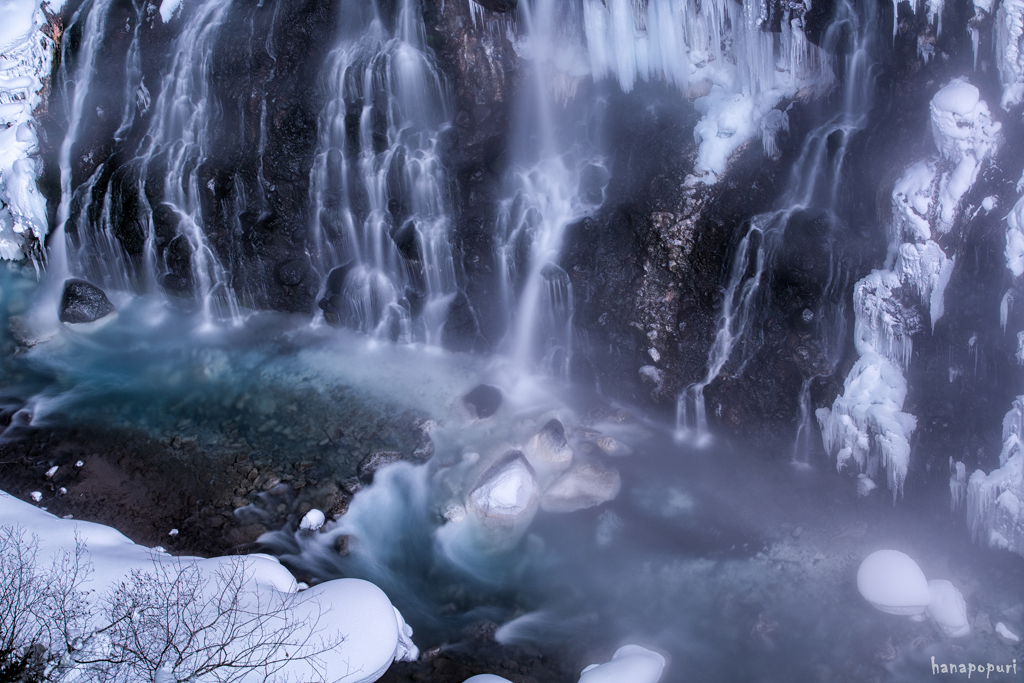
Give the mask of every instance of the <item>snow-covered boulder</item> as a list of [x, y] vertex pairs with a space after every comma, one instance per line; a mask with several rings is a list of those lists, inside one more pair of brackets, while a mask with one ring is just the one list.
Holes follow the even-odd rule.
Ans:
[[511, 683], [508, 679], [492, 674], [481, 674], [470, 677], [463, 682], [465, 683]]
[[592, 463], [576, 463], [546, 490], [540, 500], [541, 509], [548, 512], [570, 512], [596, 506], [614, 499], [619, 493], [621, 486], [621, 479], [617, 469], [601, 467]]
[[466, 506], [468, 512], [486, 530], [516, 536], [527, 528], [537, 512], [540, 488], [533, 468], [521, 452], [512, 451], [499, 459], [482, 474], [468, 496]]
[[894, 550], [879, 550], [870, 554], [862, 561], [857, 574], [857, 586], [862, 597], [878, 610], [894, 615], [919, 615], [925, 612], [931, 601], [931, 594], [928, 581], [920, 568], [914, 560], [904, 553]]
[[665, 666], [666, 660], [661, 654], [636, 645], [630, 644], [617, 649], [610, 662], [602, 664], [592, 664], [583, 669], [578, 683], [658, 683]]
[[300, 522], [299, 527], [301, 530], [314, 531], [319, 530], [324, 524], [326, 520], [324, 513], [321, 511], [316, 509], [312, 509], [304, 515]]
[[527, 459], [536, 472], [541, 482], [547, 482], [570, 467], [573, 456], [573, 452], [567, 441], [564, 428], [561, 422], [555, 418], [546, 423], [542, 429], [530, 439], [524, 450]]
[[936, 623], [947, 637], [963, 637], [969, 635], [971, 630], [967, 617], [966, 605], [963, 597], [959, 590], [948, 580], [930, 580], [928, 584], [931, 599], [926, 612]]

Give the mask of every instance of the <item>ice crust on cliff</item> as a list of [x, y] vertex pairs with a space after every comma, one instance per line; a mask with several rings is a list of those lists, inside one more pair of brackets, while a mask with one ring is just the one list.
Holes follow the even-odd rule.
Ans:
[[921, 311], [927, 311], [932, 332], [944, 313], [944, 294], [955, 265], [935, 239], [953, 229], [963, 195], [971, 188], [984, 164], [994, 155], [1000, 142], [1000, 124], [994, 121], [977, 88], [963, 79], [954, 79], [936, 93], [930, 103], [931, 131], [939, 155], [911, 164], [894, 184], [887, 264], [856, 283], [854, 292], [855, 344], [860, 357], [845, 381], [844, 394], [836, 399], [831, 409], [823, 408], [816, 411], [826, 449], [837, 457], [837, 469], [849, 465], [872, 478], [883, 468], [894, 499], [902, 490], [910, 458], [909, 438], [916, 427], [916, 418], [902, 410], [907, 388], [903, 373], [909, 365], [913, 350], [912, 336], [922, 330]]
[[[19, 260], [29, 256], [41, 258], [39, 247], [48, 232], [46, 202], [35, 183], [42, 166], [37, 158], [38, 142], [33, 115], [37, 107], [43, 103], [44, 81], [50, 73], [54, 43], [42, 30], [48, 24], [42, 5], [23, 0], [1, 0], [0, 5], [0, 200], [5, 205], [0, 211], [0, 259]], [[58, 11], [59, 7], [51, 7], [50, 11]]]
[[968, 482], [967, 493], [967, 510], [968, 524], [973, 537], [984, 545], [1007, 550], [1024, 556], [1024, 469], [1024, 448], [1021, 443], [1024, 432], [1024, 395], [1017, 397], [1004, 417], [1002, 433], [1002, 449], [1000, 455], [1000, 467], [987, 474], [979, 469], [972, 474]]
[[[591, 72], [595, 80], [612, 76], [626, 93], [639, 81], [662, 80], [690, 95], [700, 95], [695, 104], [703, 116], [693, 131], [699, 145], [694, 181], [714, 183], [724, 172], [730, 155], [757, 136], [773, 137], [781, 128], [770, 114], [782, 100], [796, 96], [803, 89], [827, 89], [834, 80], [830, 58], [825, 51], [808, 41], [803, 31], [803, 5], [786, 6], [778, 20], [779, 32], [764, 29], [772, 20], [759, 3], [736, 3], [725, 0], [652, 0], [647, 3], [636, 3], [631, 0], [583, 0], [584, 29]], [[773, 149], [774, 141], [765, 139], [763, 143], [767, 150]], [[760, 125], [767, 116], [771, 125]]]
[[1024, 0], [1003, 0], [1000, 4], [996, 17], [996, 45], [995, 54], [1003, 91], [1001, 103], [1002, 108], [1008, 110], [1024, 101]]

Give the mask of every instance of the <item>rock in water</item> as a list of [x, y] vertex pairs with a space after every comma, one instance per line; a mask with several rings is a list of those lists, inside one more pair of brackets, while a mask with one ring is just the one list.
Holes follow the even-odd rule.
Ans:
[[967, 617], [965, 601], [958, 589], [949, 580], [932, 580], [928, 582], [931, 599], [927, 609], [927, 613], [948, 637], [963, 637], [969, 635], [971, 630]]
[[516, 535], [528, 526], [537, 510], [540, 490], [534, 470], [520, 451], [513, 451], [503, 456], [483, 473], [467, 499], [467, 509], [486, 530], [508, 532]]
[[77, 279], [70, 279], [65, 281], [60, 305], [59, 318], [61, 322], [72, 323], [85, 323], [92, 322], [113, 313], [115, 309], [103, 291], [99, 288], [86, 281]]
[[1009, 645], [1015, 645], [1019, 643], [1021, 639], [1014, 633], [1002, 622], [997, 622], [995, 628], [995, 632], [1001, 641]]
[[552, 419], [535, 435], [531, 438], [526, 447], [527, 458], [537, 473], [541, 480], [547, 483], [555, 476], [569, 468], [572, 462], [573, 452], [567, 441], [562, 423], [556, 419]]
[[496, 387], [484, 384], [480, 384], [473, 389], [462, 398], [463, 403], [470, 407], [478, 418], [484, 419], [493, 415], [498, 409], [502, 402], [502, 392]]
[[903, 615], [916, 615], [923, 614], [931, 602], [931, 595], [928, 582], [920, 568], [914, 560], [902, 552], [891, 550], [879, 550], [869, 555], [860, 565], [857, 576], [857, 584], [860, 594], [877, 609], [890, 614]]
[[615, 652], [610, 662], [603, 664], [592, 664], [583, 669], [578, 683], [658, 683], [665, 665], [665, 658], [658, 653], [636, 645], [625, 645]]
[[359, 465], [359, 474], [361, 478], [368, 480], [372, 480], [377, 471], [387, 466], [403, 459], [402, 453], [395, 451], [377, 451], [366, 457]]
[[621, 486], [621, 479], [617, 470], [601, 468], [591, 463], [577, 463], [545, 491], [540, 501], [540, 508], [548, 512], [570, 512], [596, 506], [614, 499], [619, 493]]

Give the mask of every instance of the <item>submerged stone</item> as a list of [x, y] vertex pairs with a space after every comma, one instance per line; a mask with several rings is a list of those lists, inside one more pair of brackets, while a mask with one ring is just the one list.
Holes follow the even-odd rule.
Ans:
[[85, 323], [92, 322], [113, 313], [115, 309], [103, 291], [98, 287], [86, 281], [77, 279], [70, 279], [65, 282], [60, 305], [59, 316], [60, 322], [73, 323]]
[[529, 441], [526, 447], [526, 455], [530, 463], [542, 478], [548, 481], [555, 475], [566, 470], [570, 466], [573, 456], [573, 452], [567, 441], [564, 427], [558, 419], [552, 419]]
[[490, 385], [480, 384], [473, 389], [461, 399], [475, 414], [478, 418], [483, 419], [492, 416], [498, 409], [502, 402], [502, 394], [499, 388]]
[[533, 468], [520, 451], [512, 451], [501, 458], [483, 473], [467, 499], [467, 510], [488, 530], [517, 533], [526, 529], [537, 510], [540, 490]]
[[618, 471], [612, 468], [603, 468], [591, 463], [577, 463], [546, 490], [540, 501], [541, 509], [548, 512], [570, 512], [596, 506], [614, 499], [621, 489], [621, 479]]

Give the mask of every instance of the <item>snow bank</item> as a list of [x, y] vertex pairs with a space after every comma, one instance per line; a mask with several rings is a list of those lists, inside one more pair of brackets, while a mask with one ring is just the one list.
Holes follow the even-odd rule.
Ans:
[[1021, 442], [1024, 431], [1024, 395], [1014, 400], [1011, 408], [1004, 417], [1002, 438], [1003, 446], [1000, 455], [1000, 467], [986, 475], [982, 470], [976, 470], [969, 479], [967, 493], [967, 508], [968, 522], [973, 537], [989, 547], [998, 548], [1024, 555], [1024, 460], [1024, 449]]
[[1002, 108], [1008, 110], [1024, 101], [1024, 0], [1002, 0], [996, 18], [996, 47], [995, 51], [1003, 92], [1001, 103]]
[[35, 182], [42, 167], [35, 156], [39, 149], [33, 113], [43, 103], [44, 81], [50, 74], [54, 43], [42, 30], [47, 24], [46, 16], [41, 5], [23, 0], [1, 0], [0, 5], [0, 199], [6, 206], [0, 210], [0, 259], [17, 260], [30, 256], [35, 259], [42, 258], [41, 245], [48, 230], [46, 203]]
[[928, 582], [923, 572], [914, 560], [902, 552], [887, 549], [873, 552], [862, 561], [857, 574], [857, 587], [862, 597], [879, 610], [894, 615], [917, 615], [925, 612], [932, 600]]
[[661, 654], [636, 645], [629, 644], [617, 649], [610, 662], [603, 664], [592, 664], [583, 669], [578, 683], [648, 683], [657, 683], [664, 669], [666, 661]]
[[[336, 647], [320, 656], [318, 665], [294, 658], [280, 673], [294, 680], [321, 680], [323, 670], [345, 683], [367, 683], [380, 677], [396, 657], [415, 659], [419, 654], [410, 639], [411, 630], [381, 590], [369, 582], [355, 579], [342, 579], [325, 582], [302, 592], [303, 599], [290, 606], [295, 619], [318, 620], [318, 633], [329, 639], [336, 633], [345, 639]], [[205, 585], [212, 588], [217, 572], [237, 560], [233, 558], [207, 558], [176, 557], [137, 545], [114, 529], [90, 522], [61, 519], [0, 491], [0, 518], [4, 524], [22, 528], [28, 537], [37, 536], [39, 562], [63, 551], [75, 552], [76, 534], [84, 541], [93, 570], [81, 587], [88, 592], [95, 614], [105, 593], [130, 577], [132, 571], [153, 572], [155, 567], [173, 573], [193, 565], [211, 580]], [[275, 558], [265, 555], [250, 555], [245, 558], [246, 576], [240, 607], [249, 609], [279, 605], [282, 597], [296, 593], [297, 585], [291, 575]]]
[[[779, 102], [809, 88], [828, 89], [834, 78], [828, 53], [808, 41], [803, 31], [803, 5], [792, 3], [778, 7], [779, 16], [769, 17], [762, 5], [724, 0], [652, 0], [642, 4], [629, 0], [585, 0], [583, 4], [584, 31], [593, 79], [615, 78], [624, 92], [632, 90], [637, 81], [662, 80], [677, 87], [690, 96], [705, 93], [696, 103], [704, 116], [693, 132], [700, 146], [693, 182], [715, 182], [724, 171], [730, 156], [743, 145], [761, 136], [767, 150], [774, 149], [774, 135], [784, 128], [771, 112]], [[778, 26], [778, 33], [766, 29], [770, 23]], [[760, 125], [766, 116], [770, 117], [766, 126]]]

